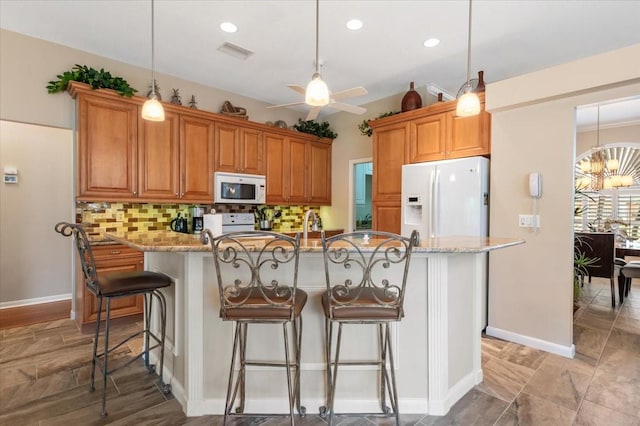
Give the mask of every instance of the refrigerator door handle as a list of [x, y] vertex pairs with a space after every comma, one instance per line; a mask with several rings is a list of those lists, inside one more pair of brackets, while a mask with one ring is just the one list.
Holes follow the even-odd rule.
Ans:
[[432, 171], [431, 183], [430, 206], [430, 235], [432, 239], [437, 235], [437, 231], [439, 223], [438, 211], [439, 193], [439, 170], [436, 169]]

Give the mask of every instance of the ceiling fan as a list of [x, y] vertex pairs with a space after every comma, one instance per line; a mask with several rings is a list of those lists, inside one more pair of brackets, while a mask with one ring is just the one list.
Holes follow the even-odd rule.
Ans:
[[321, 108], [325, 106], [335, 109], [356, 114], [363, 114], [367, 110], [364, 108], [340, 102], [342, 99], [364, 95], [368, 93], [366, 89], [360, 86], [334, 93], [331, 93], [320, 75], [319, 48], [319, 0], [316, 0], [316, 51], [315, 66], [316, 68], [311, 80], [306, 89], [301, 86], [293, 84], [286, 85], [291, 89], [305, 96], [305, 101], [276, 105], [270, 106], [266, 108], [275, 108], [306, 104], [312, 106], [306, 118], [307, 121], [315, 119], [318, 115]]

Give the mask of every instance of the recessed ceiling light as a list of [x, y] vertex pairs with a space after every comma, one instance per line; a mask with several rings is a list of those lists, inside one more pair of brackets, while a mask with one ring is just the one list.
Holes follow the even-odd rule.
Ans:
[[220, 29], [228, 33], [233, 33], [237, 32], [238, 28], [236, 25], [230, 22], [224, 22], [220, 24]]
[[355, 19], [351, 19], [346, 23], [346, 27], [350, 30], [355, 31], [360, 29], [363, 27], [363, 23], [361, 20]]
[[430, 38], [426, 40], [423, 43], [425, 47], [434, 47], [440, 44], [440, 40], [436, 38]]

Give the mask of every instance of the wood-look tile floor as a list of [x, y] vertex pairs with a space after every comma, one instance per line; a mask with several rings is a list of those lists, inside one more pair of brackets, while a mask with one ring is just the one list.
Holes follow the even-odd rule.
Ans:
[[[629, 425], [640, 426], [640, 287], [635, 283], [631, 295], [622, 306], [611, 307], [608, 281], [594, 278], [592, 283], [585, 285], [580, 308], [575, 314], [574, 339], [577, 355], [572, 360], [516, 344], [488, 337], [482, 339], [484, 381], [469, 392], [443, 417], [401, 414], [402, 425]], [[100, 418], [101, 386], [93, 393], [88, 392], [89, 362], [92, 346], [92, 333], [81, 333], [72, 320], [60, 320], [23, 327], [0, 330], [0, 425], [222, 425], [222, 416], [185, 417], [179, 404], [171, 394], [163, 395], [156, 385], [157, 376], [146, 371], [140, 359], [108, 378], [107, 418]], [[288, 417], [252, 417], [232, 420], [231, 425], [289, 425]], [[340, 426], [394, 424], [388, 419], [342, 416], [337, 419]], [[117, 362], [126, 362], [141, 348], [141, 340], [135, 340], [117, 350]], [[296, 425], [326, 425], [325, 421], [307, 407], [310, 413], [305, 418], [296, 418]], [[127, 323], [115, 326], [112, 330], [116, 335], [124, 335], [141, 324]]]

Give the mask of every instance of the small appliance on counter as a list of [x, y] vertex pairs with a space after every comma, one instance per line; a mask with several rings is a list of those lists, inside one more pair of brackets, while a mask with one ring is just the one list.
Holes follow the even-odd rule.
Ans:
[[203, 224], [204, 208], [202, 207], [194, 206], [189, 208], [189, 212], [191, 219], [191, 228], [190, 233], [195, 234], [200, 234], [203, 229]]
[[222, 222], [223, 214], [218, 214], [213, 213], [209, 214], [204, 214], [203, 219], [203, 229], [209, 229], [212, 233], [214, 237], [222, 234]]
[[172, 231], [184, 233], [188, 233], [188, 222], [186, 217], [180, 217], [182, 213], [178, 213], [177, 217], [170, 221], [170, 228]]

